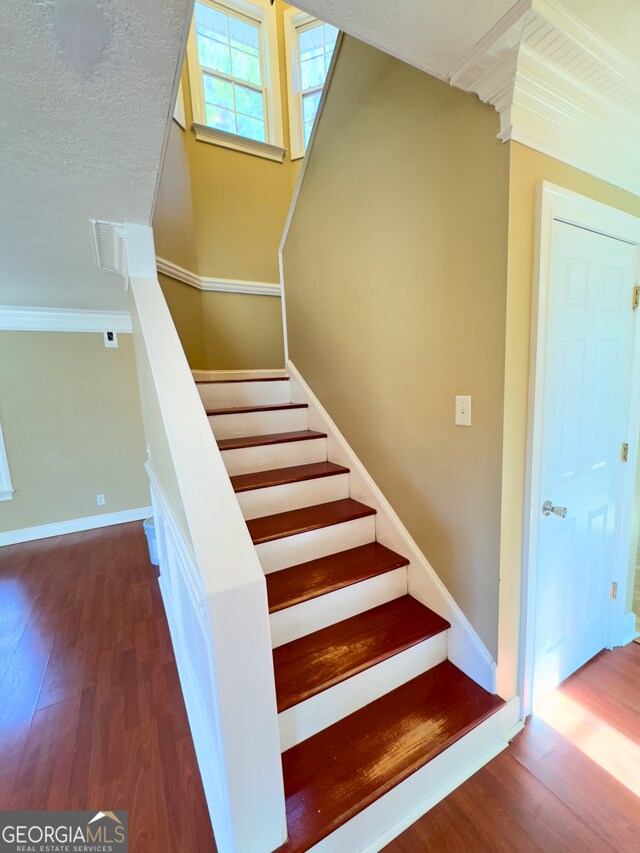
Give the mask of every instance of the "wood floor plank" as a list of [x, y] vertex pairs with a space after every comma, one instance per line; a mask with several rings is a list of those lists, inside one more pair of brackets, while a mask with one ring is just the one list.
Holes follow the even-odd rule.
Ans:
[[383, 849], [383, 853], [421, 853], [426, 850], [443, 851], [502, 851], [506, 853], [544, 852], [571, 853], [580, 850], [613, 853], [614, 849], [596, 832], [586, 825], [563, 803], [511, 756], [505, 751], [412, 826], [412, 832], [405, 832]]
[[634, 845], [640, 844], [640, 813], [637, 796], [586, 755], [577, 747], [539, 720], [535, 720], [528, 728], [523, 738], [536, 738], [541, 727], [545, 736], [554, 739], [554, 746], [536, 761], [524, 756], [522, 751], [514, 749], [514, 757], [551, 792], [571, 810], [582, 823], [596, 831], [616, 850], [624, 851], [637, 849]]
[[215, 853], [215, 845], [187, 719], [155, 569], [149, 563], [145, 537], [139, 522], [0, 549], [0, 624], [4, 624], [8, 661], [0, 675], [0, 809], [123, 809], [129, 811], [130, 851]]

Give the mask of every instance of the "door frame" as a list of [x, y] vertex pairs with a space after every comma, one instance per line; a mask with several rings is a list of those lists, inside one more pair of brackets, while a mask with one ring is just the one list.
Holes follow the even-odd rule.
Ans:
[[[523, 718], [531, 713], [534, 670], [535, 608], [537, 585], [537, 549], [541, 514], [542, 434], [544, 411], [543, 403], [547, 370], [546, 357], [551, 259], [554, 221], [561, 221], [638, 246], [639, 265], [635, 275], [640, 276], [640, 218], [548, 182], [538, 184], [531, 312], [531, 335], [525, 489], [520, 654], [520, 694], [522, 698]], [[626, 433], [629, 437], [629, 456], [621, 477], [613, 575], [611, 580], [618, 584], [617, 599], [611, 601], [609, 620], [607, 649], [629, 642], [635, 634], [635, 626], [625, 619], [630, 539], [630, 524], [632, 516], [640, 423], [640, 336], [638, 332], [639, 308], [636, 313], [631, 347], [632, 363], [626, 420]]]

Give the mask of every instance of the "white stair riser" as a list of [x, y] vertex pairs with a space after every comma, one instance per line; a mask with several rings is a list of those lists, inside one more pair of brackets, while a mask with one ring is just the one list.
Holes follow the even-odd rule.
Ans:
[[208, 418], [217, 439], [220, 439], [251, 435], [259, 435], [282, 432], [307, 430], [307, 408], [285, 409], [227, 415], [213, 415]]
[[405, 566], [386, 573], [315, 598], [270, 615], [272, 646], [276, 647], [356, 615], [407, 594], [407, 571]]
[[260, 544], [255, 547], [265, 574], [362, 545], [375, 541], [375, 516], [362, 518]]
[[222, 451], [222, 457], [228, 472], [231, 475], [255, 472], [316, 462], [326, 461], [327, 457], [326, 439], [322, 438], [242, 448]]
[[255, 489], [236, 494], [245, 519], [249, 519], [342, 499], [349, 497], [349, 478], [346, 474], [336, 475], [259, 489]]
[[290, 381], [257, 381], [253, 382], [204, 383], [197, 386], [204, 406], [209, 409], [276, 404], [290, 402]]
[[281, 749], [284, 751], [306, 739], [433, 667], [446, 659], [446, 632], [442, 632], [342, 682], [279, 714]]

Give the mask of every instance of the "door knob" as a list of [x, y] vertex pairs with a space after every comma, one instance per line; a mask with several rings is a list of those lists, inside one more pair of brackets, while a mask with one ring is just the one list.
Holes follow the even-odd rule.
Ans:
[[567, 508], [559, 506], [554, 506], [551, 501], [545, 501], [542, 508], [542, 512], [544, 516], [548, 516], [552, 514], [556, 515], [561, 518], [565, 518], [567, 515]]

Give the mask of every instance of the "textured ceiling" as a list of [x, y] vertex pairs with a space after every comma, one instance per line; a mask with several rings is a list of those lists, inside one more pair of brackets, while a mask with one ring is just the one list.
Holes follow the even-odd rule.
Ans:
[[0, 279], [0, 304], [119, 310], [126, 308], [122, 282], [115, 274], [97, 270], [88, 220], [92, 218], [149, 223], [178, 60], [186, 24], [189, 0], [50, 0], [1, 0], [0, 5]]
[[352, 35], [442, 79], [448, 79], [450, 73], [472, 47], [514, 4], [516, 0], [388, 0], [384, 3], [376, 0], [298, 0], [295, 4]]

